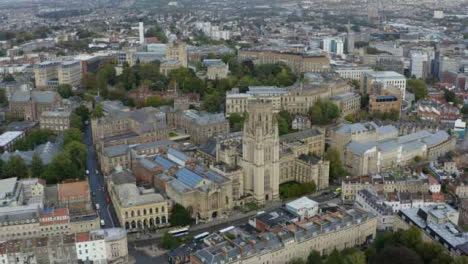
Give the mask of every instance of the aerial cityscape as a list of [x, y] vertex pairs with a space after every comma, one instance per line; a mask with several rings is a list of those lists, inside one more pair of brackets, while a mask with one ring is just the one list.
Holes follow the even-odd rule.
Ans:
[[0, 0], [0, 264], [142, 263], [177, 264], [468, 264], [468, 0], [61, 0]]

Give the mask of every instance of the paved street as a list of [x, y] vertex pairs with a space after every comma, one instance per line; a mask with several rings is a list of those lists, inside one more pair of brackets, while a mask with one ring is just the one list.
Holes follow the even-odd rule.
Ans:
[[91, 197], [94, 204], [98, 203], [100, 208], [100, 217], [104, 220], [106, 228], [115, 227], [119, 227], [119, 223], [118, 223], [112, 203], [108, 205], [106, 202], [106, 192], [100, 188], [105, 187], [105, 185], [103, 177], [100, 173], [96, 175], [96, 170], [98, 169], [98, 165], [96, 155], [93, 147], [92, 136], [90, 125], [86, 125], [85, 128], [84, 138], [84, 142], [87, 147], [87, 153], [86, 168], [89, 172], [88, 178], [91, 191], [95, 193], [95, 196]]

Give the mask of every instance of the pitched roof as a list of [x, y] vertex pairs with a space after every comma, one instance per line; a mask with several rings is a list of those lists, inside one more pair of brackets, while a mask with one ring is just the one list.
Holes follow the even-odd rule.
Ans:
[[53, 91], [36, 91], [32, 92], [32, 97], [35, 102], [40, 103], [49, 103], [53, 102], [56, 97], [57, 96], [58, 96], [57, 92]]
[[191, 171], [186, 168], [181, 168], [176, 174], [177, 179], [181, 181], [183, 183], [192, 188], [193, 188], [200, 183], [203, 179], [201, 176]]

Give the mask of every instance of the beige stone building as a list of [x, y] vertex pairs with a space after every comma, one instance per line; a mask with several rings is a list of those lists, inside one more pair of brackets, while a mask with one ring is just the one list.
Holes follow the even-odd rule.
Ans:
[[180, 43], [172, 42], [167, 46], [166, 51], [166, 61], [174, 61], [179, 62], [182, 67], [186, 67], [188, 66], [187, 47], [184, 43]]
[[256, 101], [249, 104], [249, 115], [244, 124], [244, 129], [242, 143], [243, 151], [242, 166], [245, 172], [244, 188], [246, 193], [250, 193], [253, 195], [255, 202], [262, 204], [269, 200], [279, 200], [279, 167], [280, 163], [279, 150], [279, 137], [277, 121], [273, 114], [272, 105], [270, 101]]
[[49, 129], [55, 132], [62, 132], [70, 128], [70, 118], [71, 112], [67, 110], [55, 110], [53, 111], [45, 111], [41, 113], [40, 120], [39, 119], [41, 129]]
[[341, 200], [355, 200], [358, 191], [365, 189], [371, 189], [378, 193], [378, 192], [391, 193], [395, 192], [400, 193], [404, 192], [409, 193], [427, 193], [430, 189], [430, 182], [426, 179], [415, 178], [411, 177], [398, 175], [398, 173], [395, 175], [389, 173], [380, 174], [371, 176], [360, 176], [343, 179], [341, 189]]
[[343, 124], [330, 131], [330, 145], [340, 153], [342, 161], [346, 168], [354, 176], [365, 175], [381, 172], [403, 167], [414, 161], [415, 157], [426, 158], [429, 160], [434, 160], [448, 152], [454, 150], [456, 138], [449, 135], [444, 131], [439, 131], [433, 134], [425, 130], [402, 136], [398, 136], [398, 129], [391, 125], [385, 126], [379, 126], [372, 122], [367, 123]]
[[124, 169], [129, 169], [131, 166], [131, 154], [130, 149], [128, 145], [124, 144], [125, 145], [120, 145], [105, 147], [103, 150], [103, 152], [98, 154], [100, 162], [100, 167], [102, 172], [106, 175], [110, 173], [113, 169], [119, 166]]
[[254, 64], [262, 65], [265, 64], [273, 64], [277, 63], [282, 62], [289, 66], [293, 72], [297, 73], [312, 72], [325, 72], [331, 70], [330, 63], [329, 59], [325, 56], [321, 55], [314, 56], [310, 55], [295, 53], [283, 53], [275, 51], [259, 50], [260, 51], [252, 50], [240, 50], [237, 58], [241, 61], [248, 60], [252, 60]]
[[169, 225], [169, 213], [171, 205], [171, 201], [167, 200], [160, 194], [155, 192], [155, 190], [151, 188], [147, 189], [142, 187], [137, 187], [134, 176], [128, 170], [122, 170], [118, 168], [114, 173], [110, 175], [108, 183], [108, 188], [116, 213], [118, 219], [121, 226], [128, 230], [139, 230], [164, 227]]
[[[250, 86], [246, 93], [240, 93], [238, 89], [233, 89], [226, 93], [226, 115], [228, 116], [233, 113], [237, 113], [242, 114], [248, 110], [248, 103], [252, 100], [260, 99], [271, 100], [275, 114], [281, 110], [285, 110], [291, 114], [301, 114], [306, 115], [310, 107], [314, 105], [319, 100], [328, 100], [332, 97], [338, 96], [345, 93], [349, 93], [353, 91], [353, 87], [337, 75], [332, 73], [324, 72], [326, 73], [306, 73], [304, 77], [304, 81], [302, 85], [298, 87], [287, 88], [280, 88], [273, 86]], [[355, 104], [350, 104], [350, 106], [355, 108]]]
[[72, 87], [80, 85], [82, 77], [82, 72], [81, 65], [80, 61], [47, 61], [34, 65], [34, 70], [36, 86], [37, 89], [42, 89], [51, 90], [55, 89], [58, 85], [65, 84], [71, 85]]
[[341, 116], [353, 115], [359, 111], [361, 107], [361, 96], [357, 93], [351, 92], [340, 94], [338, 95], [330, 98], [339, 108]]
[[[310, 129], [278, 137], [276, 122], [271, 110], [272, 106], [271, 101], [263, 101], [257, 100], [250, 104], [249, 119], [244, 125], [244, 132], [221, 135], [211, 139], [201, 146], [200, 152], [206, 163], [211, 164], [214, 170], [232, 181], [233, 197], [237, 205], [252, 201], [262, 203], [275, 197], [279, 184], [291, 181], [305, 183], [315, 182], [319, 190], [328, 187], [329, 171], [329, 162], [312, 156], [318, 157], [324, 154], [325, 140], [324, 133], [316, 129]], [[259, 175], [263, 175], [261, 179], [256, 179]]]
[[39, 121], [41, 116], [42, 112], [54, 110], [60, 106], [62, 102], [61, 98], [59, 94], [53, 91], [35, 91], [29, 92], [16, 91], [13, 95], [9, 103], [9, 112], [13, 114], [15, 117], [24, 119], [26, 121]]
[[95, 118], [91, 119], [91, 124], [93, 136], [93, 141], [98, 152], [98, 157], [102, 158], [102, 152], [105, 147], [121, 145], [127, 145], [153, 142], [168, 139], [168, 134], [169, 130], [166, 123], [166, 114], [152, 107], [144, 108], [132, 111], [119, 111], [111, 112], [107, 115], [99, 118]]
[[204, 142], [209, 138], [218, 134], [224, 134], [229, 132], [229, 121], [225, 117], [223, 113], [219, 113], [213, 114], [206, 112], [202, 111], [190, 110], [186, 110], [179, 113], [175, 115], [175, 127], [179, 129], [183, 129], [186, 133], [190, 135], [191, 141], [197, 144], [200, 144]]
[[203, 61], [204, 64], [207, 68], [207, 79], [210, 80], [216, 80], [223, 79], [227, 77], [229, 72], [229, 66], [219, 59], [211, 60], [207, 59]]
[[[293, 259], [306, 259], [312, 250], [318, 251], [320, 255], [329, 255], [334, 249], [341, 250], [358, 246], [371, 242], [376, 235], [377, 217], [373, 214], [357, 209], [339, 210], [333, 213], [329, 212], [309, 218], [298, 220], [292, 220], [279, 210], [257, 216], [249, 222], [253, 231], [238, 227], [219, 234], [213, 234], [205, 238], [206, 244], [192, 253], [190, 257], [190, 263], [199, 264], [211, 263], [206, 261], [215, 257], [225, 263], [247, 264], [267, 263], [275, 264], [288, 263]], [[250, 245], [262, 245], [259, 249]]]
[[379, 87], [381, 86], [379, 83], [378, 88], [372, 90], [369, 96], [369, 112], [372, 113], [378, 112], [383, 113], [394, 111], [398, 113], [398, 116], [400, 116], [402, 104], [402, 97], [399, 92], [399, 90], [394, 87], [390, 86], [387, 89]]

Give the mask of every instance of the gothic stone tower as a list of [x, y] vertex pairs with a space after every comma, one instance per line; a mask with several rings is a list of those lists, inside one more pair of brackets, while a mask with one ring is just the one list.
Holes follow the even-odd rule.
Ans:
[[268, 200], [275, 200], [279, 199], [279, 137], [277, 121], [273, 113], [272, 105], [271, 101], [265, 100], [255, 100], [249, 101], [248, 112], [248, 117], [244, 124], [243, 135], [243, 147], [244, 187], [245, 193], [251, 193], [258, 204], [263, 204]]

